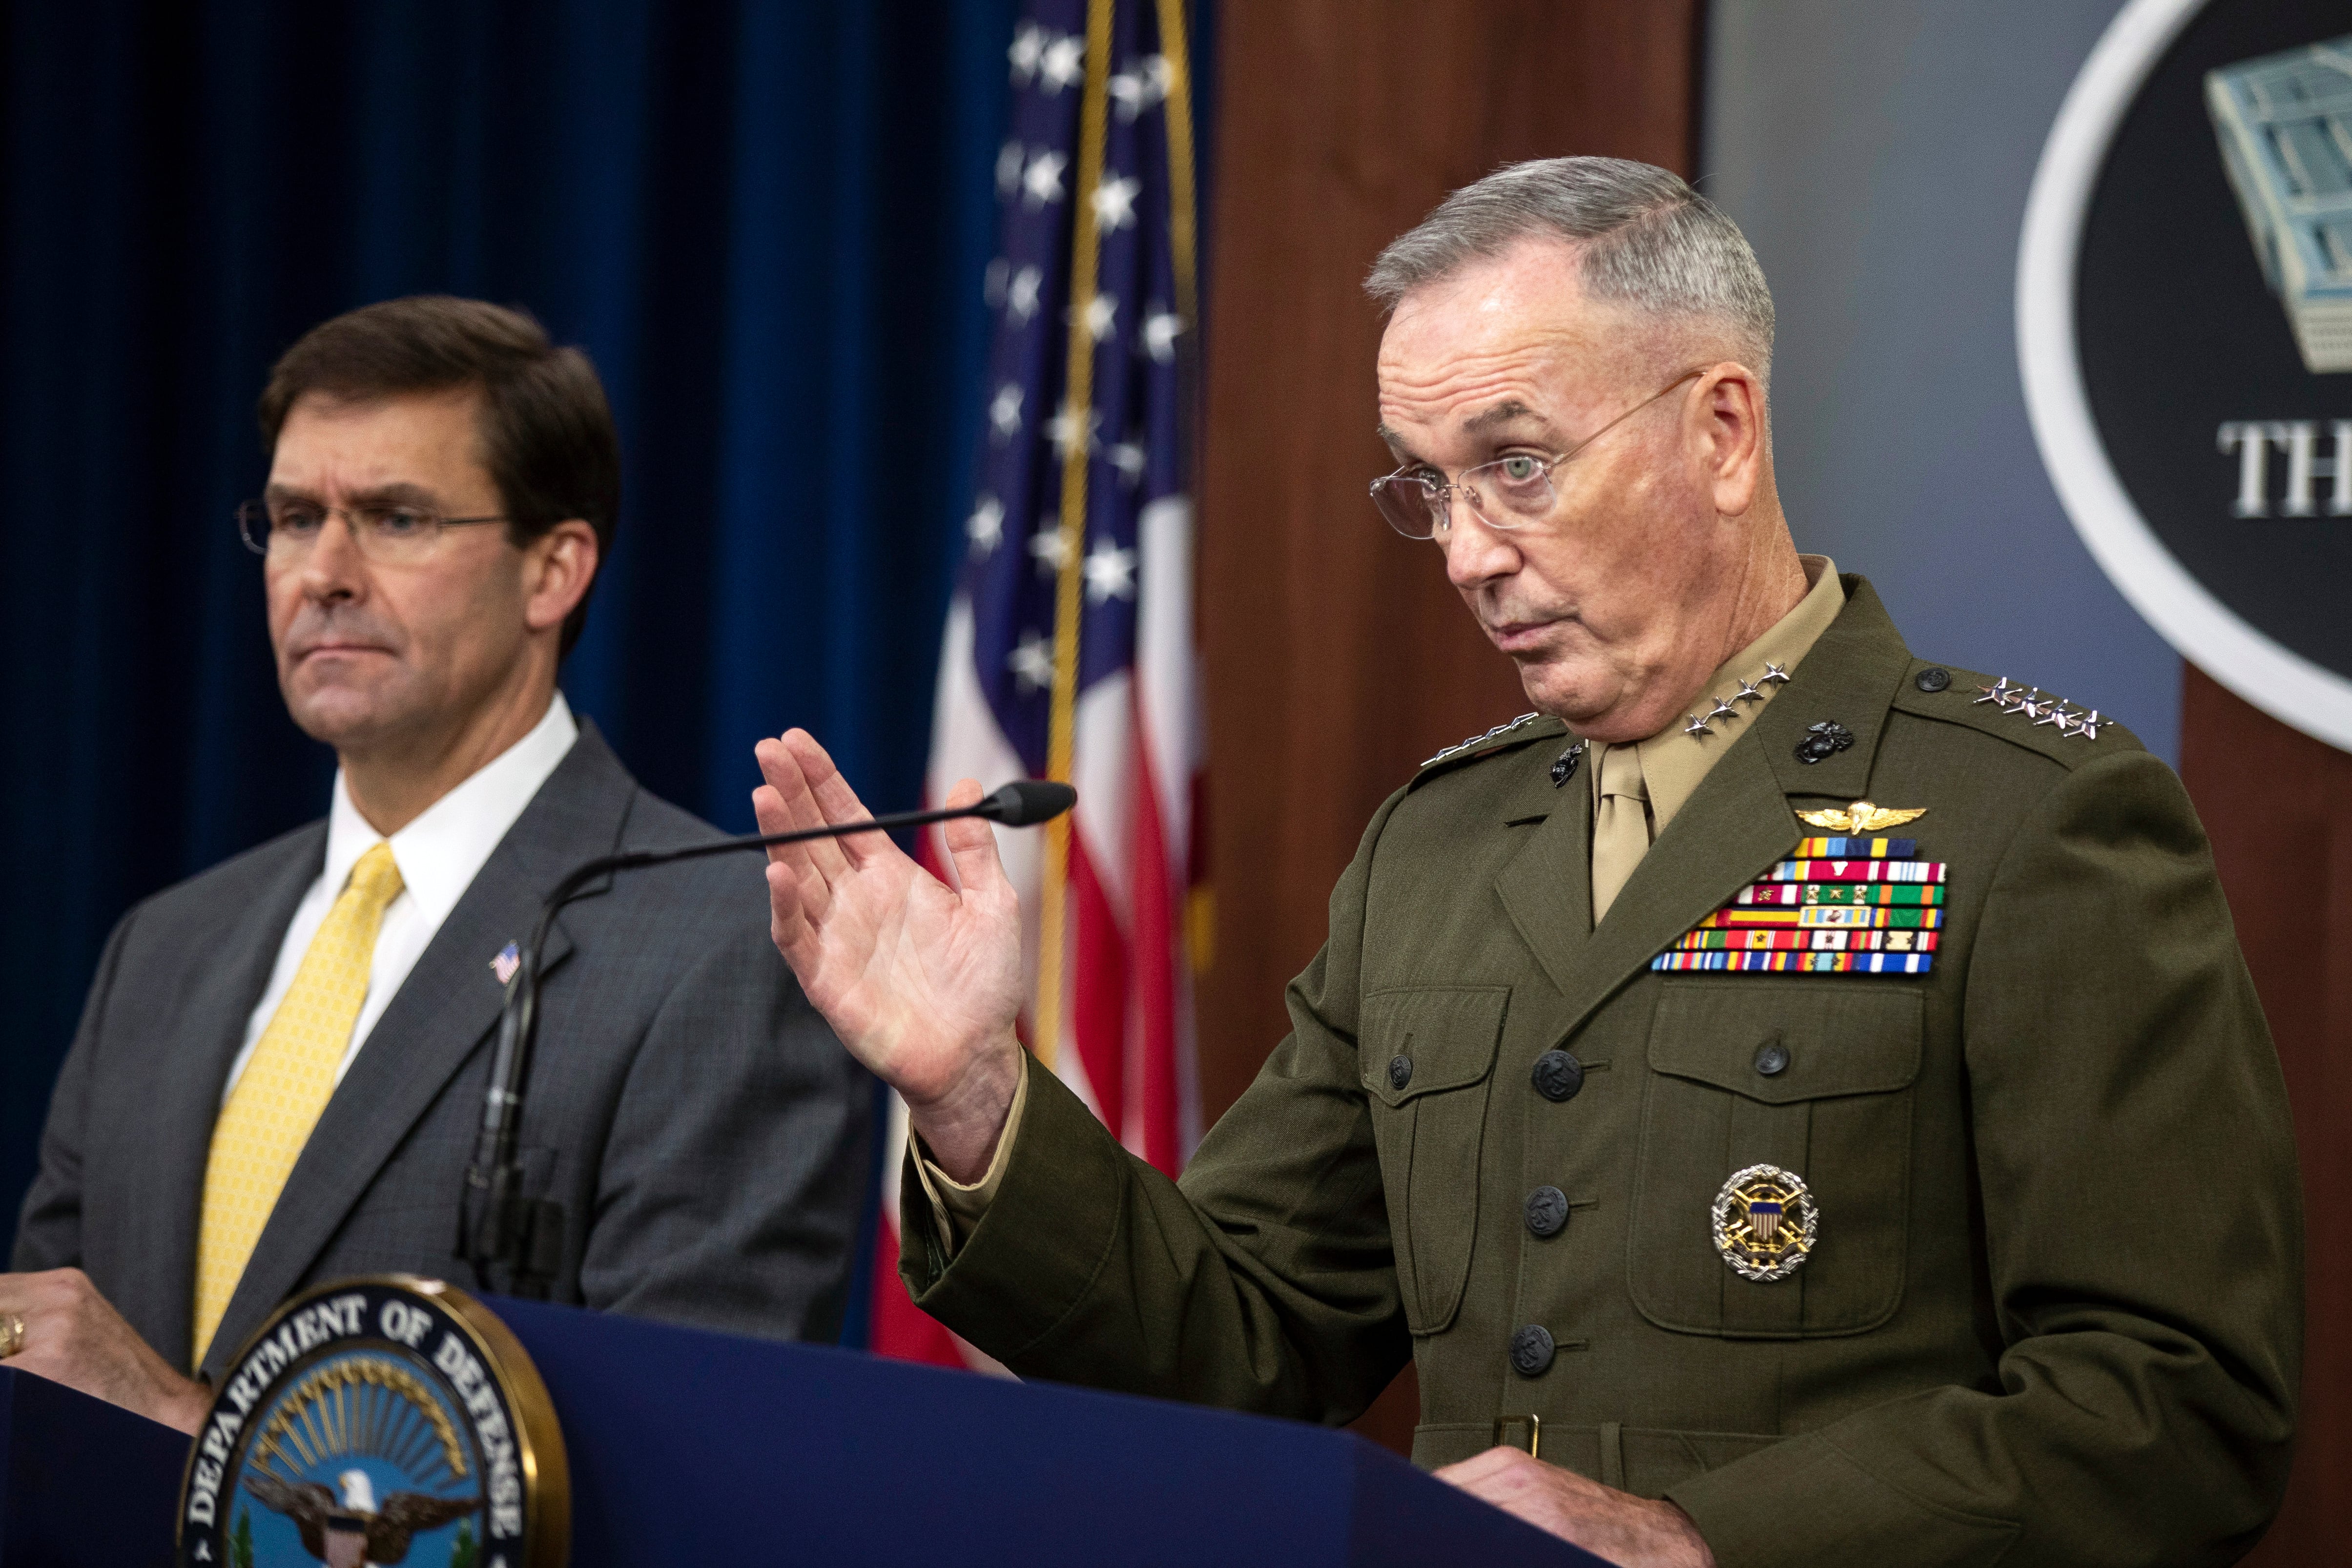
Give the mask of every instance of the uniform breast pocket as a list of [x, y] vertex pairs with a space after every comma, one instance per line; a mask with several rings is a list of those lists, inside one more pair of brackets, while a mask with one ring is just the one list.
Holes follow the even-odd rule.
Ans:
[[[1860, 1333], [1883, 1324], [1898, 1307], [1906, 1278], [1913, 1090], [1923, 1059], [1924, 999], [1897, 982], [1817, 980], [1669, 983], [1652, 1024], [1630, 1237], [1629, 1279], [1635, 1306], [1652, 1323], [1675, 1331], [1737, 1337], [1795, 1338]], [[1749, 1279], [1728, 1265], [1715, 1241], [1716, 1200], [1733, 1173], [1763, 1163], [1800, 1176], [1811, 1194], [1814, 1235], [1801, 1263], [1781, 1279]], [[1764, 1222], [1795, 1224], [1794, 1205]]]
[[1493, 1066], [1509, 994], [1509, 987], [1455, 987], [1377, 993], [1366, 999], [1360, 1041], [1361, 1084], [1370, 1099], [1400, 1288], [1409, 1328], [1416, 1334], [1434, 1333], [1450, 1325], [1458, 1309], [1469, 1269], [1477, 1216], [1479, 1165]]

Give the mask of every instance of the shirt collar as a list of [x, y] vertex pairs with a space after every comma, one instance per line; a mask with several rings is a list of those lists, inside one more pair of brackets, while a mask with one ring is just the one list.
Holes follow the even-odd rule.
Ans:
[[[1780, 689], [1780, 683], [1761, 681], [1769, 665], [1791, 673], [1844, 606], [1844, 595], [1833, 561], [1822, 555], [1800, 555], [1810, 588], [1790, 612], [1716, 670], [1697, 699], [1702, 718], [1719, 698], [1731, 698], [1744, 681], [1756, 686], [1756, 698], [1734, 703], [1739, 719], [1718, 719], [1706, 734], [1688, 733], [1681, 718], [1638, 744], [1654, 838], [1696, 792], [1715, 763], [1739, 731], [1732, 726], [1746, 721]], [[1600, 757], [1596, 755], [1591, 773], [1597, 790]]]
[[[557, 691], [542, 719], [524, 737], [460, 783], [390, 838], [406, 893], [436, 928], [446, 918], [503, 837], [577, 741], [579, 726], [562, 692]], [[339, 767], [332, 790], [324, 876], [329, 886], [340, 890], [360, 857], [383, 838], [357, 811]]]

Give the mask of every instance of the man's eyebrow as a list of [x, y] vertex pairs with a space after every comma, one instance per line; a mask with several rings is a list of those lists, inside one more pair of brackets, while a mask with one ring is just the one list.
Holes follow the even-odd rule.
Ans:
[[[348, 500], [356, 505], [436, 507], [439, 500], [429, 488], [405, 481], [394, 481], [351, 492]], [[265, 499], [275, 500], [317, 500], [317, 497], [308, 490], [273, 481], [265, 487]]]
[[1471, 433], [1482, 433], [1501, 425], [1520, 421], [1531, 420], [1549, 429], [1549, 422], [1526, 405], [1515, 399], [1508, 399], [1465, 421], [1464, 429]]
[[393, 481], [352, 492], [351, 499], [356, 504], [394, 505], [434, 507], [439, 505], [438, 497], [427, 487], [405, 481]]
[[1383, 423], [1376, 424], [1376, 435], [1390, 449], [1391, 453], [1406, 462], [1418, 461], [1403, 436]]

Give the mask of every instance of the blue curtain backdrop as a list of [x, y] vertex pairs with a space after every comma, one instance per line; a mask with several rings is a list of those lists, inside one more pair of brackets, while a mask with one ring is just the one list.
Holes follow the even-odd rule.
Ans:
[[0, 822], [7, 889], [0, 912], [0, 1234], [12, 1232], [49, 1090], [105, 933], [133, 900], [323, 811], [332, 757], [292, 727], [275, 690], [257, 574], [229, 518], [266, 472], [250, 411], [268, 363], [309, 325], [363, 301], [443, 289], [523, 305], [594, 357], [615, 405], [626, 457], [624, 521], [563, 686], [649, 787], [730, 828], [749, 830], [752, 741], [797, 722], [823, 735], [878, 807], [909, 805], [919, 792], [938, 637], [958, 548], [989, 323], [982, 295], [1015, 0], [832, 4], [506, 3], [142, 5], [7, 0], [0, 110]]

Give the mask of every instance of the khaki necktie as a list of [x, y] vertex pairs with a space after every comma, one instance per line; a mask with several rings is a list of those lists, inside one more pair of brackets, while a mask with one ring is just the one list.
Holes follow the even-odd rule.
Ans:
[[367, 992], [374, 947], [383, 914], [404, 885], [388, 842], [379, 842], [362, 857], [308, 948], [288, 992], [266, 1027], [215, 1123], [204, 1185], [194, 1321], [194, 1364], [200, 1364], [280, 1192], [335, 1088], [336, 1069], [346, 1051]]
[[1594, 820], [1591, 873], [1592, 910], [1595, 926], [1601, 921], [1651, 845], [1646, 793], [1638, 744], [1610, 745], [1603, 753], [1598, 773], [1601, 795]]

